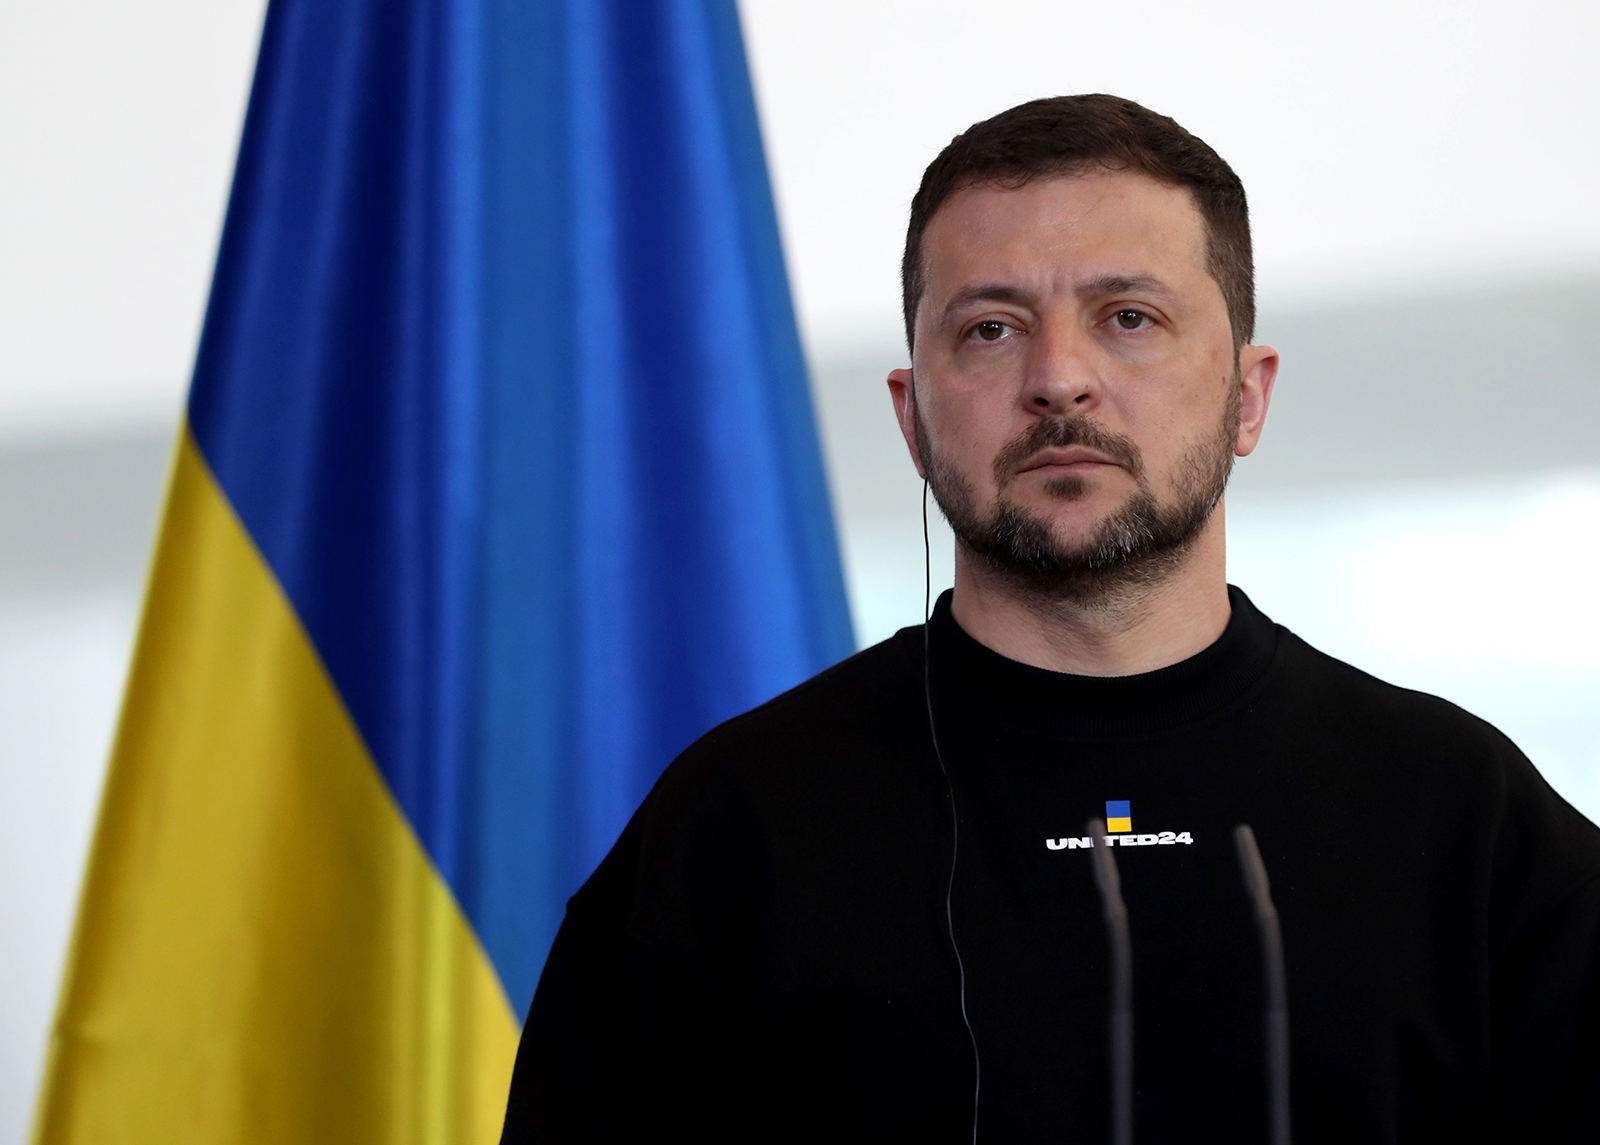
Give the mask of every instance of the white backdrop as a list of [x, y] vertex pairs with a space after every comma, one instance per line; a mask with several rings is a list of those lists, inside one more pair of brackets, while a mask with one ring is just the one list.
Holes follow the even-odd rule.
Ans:
[[745, 0], [742, 6], [803, 321], [817, 353], [853, 333], [870, 340], [893, 318], [906, 209], [923, 167], [950, 138], [971, 123], [1028, 98], [1103, 90], [1139, 100], [1177, 120], [1213, 145], [1237, 169], [1250, 193], [1262, 298], [1269, 306], [1438, 285], [1463, 274], [1543, 275], [1555, 267], [1600, 263], [1600, 214], [1593, 205], [1600, 180], [1600, 6], [1581, 0], [1347, 0], [1338, 4], [1248, 0], [1146, 0], [1138, 5], [1015, 0], [1000, 7], [959, 0]]

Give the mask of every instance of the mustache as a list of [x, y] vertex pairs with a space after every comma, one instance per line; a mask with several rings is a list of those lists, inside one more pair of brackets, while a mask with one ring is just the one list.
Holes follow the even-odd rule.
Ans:
[[994, 471], [997, 487], [1003, 488], [1042, 449], [1082, 446], [1095, 450], [1125, 469], [1137, 480], [1142, 479], [1144, 471], [1141, 453], [1133, 441], [1124, 435], [1111, 433], [1080, 417], [1049, 417], [1039, 419], [1023, 434], [1003, 448], [995, 458]]

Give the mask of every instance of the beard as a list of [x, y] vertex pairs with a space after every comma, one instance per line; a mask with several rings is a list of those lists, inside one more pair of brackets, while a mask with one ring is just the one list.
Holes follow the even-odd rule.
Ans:
[[[1219, 429], [1186, 449], [1173, 474], [1173, 499], [1164, 503], [1153, 494], [1138, 446], [1125, 436], [1109, 433], [1082, 417], [1043, 417], [996, 456], [994, 467], [998, 494], [989, 513], [980, 513], [971, 483], [934, 450], [918, 411], [914, 410], [915, 431], [929, 486], [961, 547], [1028, 596], [1089, 606], [1109, 602], [1129, 589], [1161, 582], [1182, 563], [1223, 497], [1232, 468], [1240, 418], [1240, 390], [1236, 376]], [[1089, 537], [1072, 545], [1058, 542], [1049, 519], [1006, 498], [1006, 487], [1028, 460], [1044, 448], [1074, 445], [1095, 449], [1125, 469], [1135, 481], [1135, 493], [1096, 525]], [[1089, 482], [1070, 475], [1048, 481], [1043, 488], [1047, 496], [1065, 503], [1088, 495]]]

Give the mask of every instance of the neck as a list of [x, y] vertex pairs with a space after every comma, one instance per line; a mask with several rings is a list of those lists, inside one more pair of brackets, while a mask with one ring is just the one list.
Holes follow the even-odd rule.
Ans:
[[1224, 506], [1220, 504], [1203, 530], [1180, 559], [1152, 580], [1116, 586], [1092, 601], [1062, 599], [1028, 591], [957, 545], [952, 614], [963, 630], [982, 644], [1012, 660], [1053, 671], [1092, 676], [1124, 676], [1153, 671], [1191, 657], [1219, 639], [1232, 613], [1226, 588]]

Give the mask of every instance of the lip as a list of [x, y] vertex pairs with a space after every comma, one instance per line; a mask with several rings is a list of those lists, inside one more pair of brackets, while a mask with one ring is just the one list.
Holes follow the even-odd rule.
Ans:
[[1047, 469], [1085, 469], [1099, 466], [1116, 465], [1113, 461], [1096, 451], [1083, 446], [1045, 448], [1032, 456], [1017, 472], [1023, 473]]

